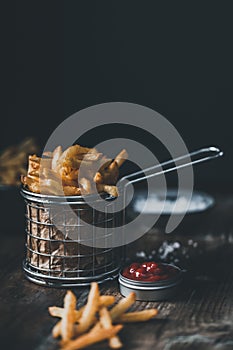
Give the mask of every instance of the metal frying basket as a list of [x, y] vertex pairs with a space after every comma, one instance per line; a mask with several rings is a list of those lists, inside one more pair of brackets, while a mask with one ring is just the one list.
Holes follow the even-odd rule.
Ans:
[[[118, 274], [124, 259], [124, 245], [116, 248], [111, 245], [111, 239], [114, 240], [114, 226], [124, 226], [125, 209], [119, 223], [119, 217], [113, 210], [109, 210], [110, 206], [114, 205], [114, 201], [105, 200], [104, 211], [97, 211], [91, 203], [102, 199], [95, 195], [88, 195], [88, 205], [83, 196], [52, 196], [33, 193], [22, 188], [21, 192], [26, 204], [26, 255], [23, 266], [27, 278], [35, 283], [43, 285], [61, 287], [83, 286], [88, 285], [93, 281], [103, 282], [115, 278]], [[190, 153], [126, 176], [119, 181], [122, 197], [125, 203], [127, 185], [136, 183], [152, 177], [222, 156], [223, 152], [215, 147], [208, 147]], [[98, 248], [97, 226], [104, 228], [104, 240], [108, 241], [105, 248]], [[70, 206], [74, 215], [70, 216]]]
[[[113, 214], [109, 212], [109, 206], [114, 205], [114, 201], [106, 200], [104, 206], [104, 211], [99, 211], [87, 204], [81, 196], [64, 197], [38, 194], [22, 189], [21, 193], [24, 198], [26, 206], [26, 255], [23, 265], [26, 277], [30, 280], [38, 284], [59, 287], [63, 287], [82, 286], [87, 285], [94, 281], [102, 282], [117, 277], [121, 264], [122, 256], [121, 252], [122, 248], [96, 248], [96, 227], [104, 227], [104, 239], [110, 241], [113, 235], [113, 230], [115, 223], [115, 218]], [[101, 199], [90, 195], [88, 201], [97, 201]], [[70, 216], [71, 210], [75, 214]], [[88, 235], [86, 226], [88, 226]], [[85, 226], [85, 222], [89, 224]]]

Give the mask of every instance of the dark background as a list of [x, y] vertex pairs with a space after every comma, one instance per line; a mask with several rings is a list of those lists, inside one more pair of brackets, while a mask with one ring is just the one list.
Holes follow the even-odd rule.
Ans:
[[[233, 172], [232, 166], [233, 58], [232, 40], [233, 28], [231, 1], [69, 1], [64, 2], [54, 1], [21, 1], [2, 9], [6, 24], [3, 29], [2, 51], [3, 55], [2, 74], [2, 82], [4, 90], [2, 107], [1, 148], [20, 140], [26, 136], [35, 136], [42, 147], [56, 126], [73, 113], [83, 108], [100, 103], [114, 101], [132, 102], [150, 107], [165, 116], [176, 127], [190, 150], [213, 144], [217, 145], [225, 151], [225, 158], [196, 167], [196, 185], [205, 188], [209, 185], [230, 190]], [[132, 136], [132, 130], [125, 131], [121, 128], [113, 129], [108, 130], [108, 137], [121, 136], [123, 132]], [[155, 149], [156, 142], [137, 132], [137, 141], [147, 140], [147, 145]], [[160, 160], [167, 157], [166, 150], [158, 146], [156, 155]], [[86, 139], [86, 144], [91, 146], [96, 141], [93, 136]], [[101, 128], [97, 138], [106, 134]]]

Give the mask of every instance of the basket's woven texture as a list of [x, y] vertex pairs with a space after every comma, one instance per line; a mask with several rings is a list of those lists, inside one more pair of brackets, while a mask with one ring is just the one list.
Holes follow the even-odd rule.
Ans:
[[[121, 263], [121, 259], [120, 248], [96, 248], [96, 226], [103, 227], [105, 235], [101, 238], [107, 241], [111, 240], [113, 232], [114, 222], [113, 214], [107, 213], [108, 204], [105, 212], [99, 212], [85, 203], [77, 204], [47, 204], [28, 199], [24, 195], [26, 204], [26, 265], [34, 274], [38, 272], [38, 276], [61, 277], [64, 282], [64, 278], [73, 278], [80, 279], [107, 274], [119, 267]], [[86, 227], [85, 227], [85, 222], [91, 226]], [[70, 215], [70, 208], [72, 208], [72, 215]]]

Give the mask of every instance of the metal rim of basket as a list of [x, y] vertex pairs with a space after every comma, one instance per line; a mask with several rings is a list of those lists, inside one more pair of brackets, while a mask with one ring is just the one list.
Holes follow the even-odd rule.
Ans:
[[76, 287], [89, 286], [92, 282], [105, 283], [103, 282], [114, 280], [119, 274], [120, 267], [118, 267], [112, 270], [95, 276], [81, 277], [73, 277], [71, 278], [65, 277], [47, 276], [31, 270], [26, 261], [24, 259], [23, 265], [23, 269], [25, 273], [25, 277], [29, 280], [37, 284], [45, 286], [50, 286], [59, 288], [66, 287]]

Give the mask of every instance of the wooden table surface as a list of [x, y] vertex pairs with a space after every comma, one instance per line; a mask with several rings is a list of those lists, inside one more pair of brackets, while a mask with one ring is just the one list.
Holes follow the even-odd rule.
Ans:
[[[201, 216], [193, 216], [191, 220], [186, 222], [171, 235], [167, 236], [163, 232], [163, 227], [155, 228], [138, 242], [132, 246], [131, 253], [142, 255], [142, 247], [148, 256], [151, 249], [155, 253], [165, 239], [168, 245], [179, 241], [180, 246], [175, 253], [178, 265], [187, 269], [187, 276], [178, 295], [169, 301], [159, 302], [136, 302], [134, 309], [141, 310], [147, 308], [156, 307], [160, 310], [157, 318], [145, 323], [127, 324], [119, 334], [125, 349], [162, 349], [166, 350], [187, 349], [219, 349], [233, 349], [233, 195], [223, 194], [215, 194], [216, 206]], [[1, 270], [0, 299], [0, 330], [1, 338], [0, 345], [1, 349], [49, 350], [58, 349], [58, 342], [52, 339], [51, 330], [56, 320], [48, 315], [47, 308], [51, 305], [61, 305], [66, 290], [41, 287], [26, 280], [21, 267], [24, 254], [24, 234], [15, 230], [1, 230], [0, 259]], [[117, 299], [121, 298], [117, 282], [113, 281], [99, 286], [102, 294], [114, 294]], [[83, 305], [89, 289], [80, 287], [73, 289], [78, 298], [78, 306]], [[94, 349], [108, 349], [107, 343], [103, 342], [90, 348]], [[173, 253], [162, 257], [168, 261], [174, 258]]]

